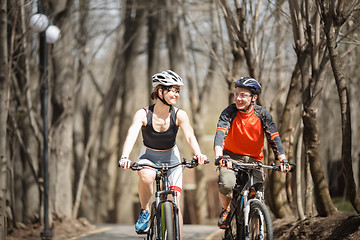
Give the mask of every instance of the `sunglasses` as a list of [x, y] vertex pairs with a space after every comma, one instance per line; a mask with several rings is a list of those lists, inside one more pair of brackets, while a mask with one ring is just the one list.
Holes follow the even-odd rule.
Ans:
[[180, 94], [180, 87], [174, 86], [168, 86], [170, 87], [165, 87], [164, 90], [166, 90], [171, 91], [171, 92]]

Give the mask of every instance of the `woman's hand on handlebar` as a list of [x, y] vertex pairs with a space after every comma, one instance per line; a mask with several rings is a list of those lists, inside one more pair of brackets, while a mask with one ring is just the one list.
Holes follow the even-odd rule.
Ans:
[[207, 159], [207, 156], [202, 154], [198, 154], [194, 156], [193, 158], [195, 161], [196, 159], [199, 165], [203, 165]]
[[125, 169], [129, 169], [131, 167], [132, 161], [126, 157], [123, 157], [119, 160], [118, 165], [118, 166]]

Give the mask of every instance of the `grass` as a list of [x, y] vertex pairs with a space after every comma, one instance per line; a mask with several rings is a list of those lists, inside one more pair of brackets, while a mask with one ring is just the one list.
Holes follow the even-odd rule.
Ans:
[[332, 198], [334, 204], [339, 211], [346, 212], [352, 212], [356, 213], [356, 212], [353, 207], [351, 203], [347, 198], [341, 197], [336, 197]]

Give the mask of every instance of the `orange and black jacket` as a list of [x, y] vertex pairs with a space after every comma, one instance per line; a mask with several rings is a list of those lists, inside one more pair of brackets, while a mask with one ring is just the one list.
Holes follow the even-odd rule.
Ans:
[[224, 149], [233, 153], [252, 157], [260, 161], [263, 159], [264, 133], [275, 155], [276, 160], [279, 155], [284, 154], [285, 153], [277, 128], [270, 113], [263, 107], [256, 105], [251, 106], [252, 110], [248, 113], [243, 113], [237, 109], [235, 103], [228, 106], [221, 114], [218, 121], [216, 133], [214, 141], [214, 146], [220, 146]]

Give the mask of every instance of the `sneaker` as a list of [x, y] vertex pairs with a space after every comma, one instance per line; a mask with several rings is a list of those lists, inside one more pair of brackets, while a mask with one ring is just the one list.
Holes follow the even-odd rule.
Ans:
[[229, 212], [230, 214], [230, 209], [228, 208], [229, 209], [222, 208], [222, 211], [219, 217], [218, 224], [219, 228], [224, 229], [230, 228], [229, 227], [228, 218]]
[[141, 213], [140, 211], [138, 222], [137, 220], [135, 227], [137, 233], [139, 234], [146, 233], [149, 229], [149, 224], [148, 224], [150, 220], [150, 212], [147, 210], [145, 210], [141, 209]]

